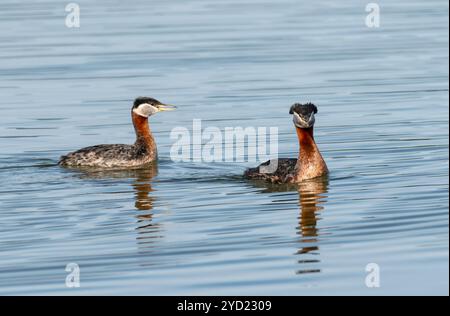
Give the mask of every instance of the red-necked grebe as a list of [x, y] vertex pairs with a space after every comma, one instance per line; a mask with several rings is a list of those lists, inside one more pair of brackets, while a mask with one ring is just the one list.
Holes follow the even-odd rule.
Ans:
[[[314, 139], [313, 131], [315, 120], [315, 115], [318, 111], [316, 106], [312, 103], [302, 104], [297, 103], [292, 106], [289, 113], [293, 115], [293, 120], [299, 141], [300, 149], [298, 159], [278, 159], [278, 162], [269, 161], [256, 168], [252, 168], [247, 170], [244, 175], [247, 179], [262, 180], [274, 183], [298, 183], [302, 181], [322, 176], [328, 173], [328, 168], [322, 156]], [[267, 168], [271, 165], [279, 165], [275, 172], [267, 173]]]
[[148, 123], [148, 118], [152, 115], [158, 112], [172, 110], [176, 107], [164, 104], [155, 99], [147, 97], [138, 97], [135, 101], [131, 111], [132, 120], [136, 134], [136, 142], [132, 145], [124, 145], [120, 144], [114, 145], [100, 145], [84, 148], [62, 157], [58, 164], [65, 167], [89, 167], [112, 168], [121, 168], [138, 167], [149, 163], [157, 159], [157, 149], [156, 144]]

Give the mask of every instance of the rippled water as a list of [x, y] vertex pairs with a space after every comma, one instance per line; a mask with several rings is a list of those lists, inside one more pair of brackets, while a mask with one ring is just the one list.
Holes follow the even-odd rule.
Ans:
[[[369, 29], [364, 24], [366, 2], [357, 0], [341, 2], [285, 0], [219, 1], [77, 1], [81, 8], [81, 28], [71, 29], [64, 27], [65, 3], [56, 0], [36, 1], [2, 1], [0, 5], [0, 294], [305, 294], [448, 294], [448, 113], [448, 1], [381, 1], [381, 28]], [[264, 185], [245, 181], [239, 176], [251, 164], [179, 162], [170, 161], [170, 131], [175, 127], [192, 128], [192, 119], [202, 119], [203, 126], [279, 127], [279, 155], [295, 158], [298, 148], [288, 109], [293, 102], [311, 100], [319, 106], [315, 137], [332, 172], [328, 179], [309, 181], [296, 188]], [[156, 116], [150, 121], [159, 146], [160, 162], [154, 169], [116, 172], [89, 172], [65, 170], [55, 165], [61, 154], [98, 143], [132, 143], [134, 135], [129, 116], [130, 101], [138, 95], [148, 95], [179, 106], [178, 111]], [[381, 289], [368, 289], [365, 284], [367, 263], [377, 263], [381, 269]], [[73, 262], [81, 267], [81, 288], [65, 288], [66, 264]]]

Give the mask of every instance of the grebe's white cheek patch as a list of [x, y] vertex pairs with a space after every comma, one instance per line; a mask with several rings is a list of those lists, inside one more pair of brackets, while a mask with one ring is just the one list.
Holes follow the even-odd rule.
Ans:
[[296, 125], [298, 127], [304, 127], [305, 123], [298, 114], [299, 113], [294, 112], [293, 115], [293, 119], [294, 125]]
[[313, 112], [310, 117], [308, 122], [309, 126], [313, 126], [315, 122], [315, 115]]
[[152, 105], [147, 103], [144, 103], [140, 105], [135, 109], [134, 108], [133, 112], [140, 116], [144, 117], [148, 117], [158, 112], [158, 109]]

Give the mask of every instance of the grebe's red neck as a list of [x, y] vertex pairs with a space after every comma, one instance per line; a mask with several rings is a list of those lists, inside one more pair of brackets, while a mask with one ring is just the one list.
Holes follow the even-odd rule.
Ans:
[[296, 127], [296, 130], [299, 142], [299, 144], [302, 148], [302, 146], [307, 147], [316, 145], [315, 143], [314, 136], [314, 132], [313, 127], [307, 128], [302, 128]]
[[154, 151], [156, 152], [156, 144], [153, 136], [150, 129], [148, 121], [148, 117], [144, 117], [133, 112], [132, 113], [132, 119], [136, 134], [136, 141], [135, 145], [147, 149], [149, 152]]
[[329, 172], [326, 164], [314, 139], [314, 135], [313, 126], [308, 128], [302, 128], [296, 127], [296, 130], [299, 141], [300, 149], [298, 160], [296, 167], [295, 176], [295, 180], [298, 182], [308, 179], [310, 179], [321, 176]]

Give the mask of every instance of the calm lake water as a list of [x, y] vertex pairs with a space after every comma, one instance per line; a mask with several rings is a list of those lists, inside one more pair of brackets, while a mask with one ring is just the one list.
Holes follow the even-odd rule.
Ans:
[[[65, 1], [34, 1], [3, 0], [0, 5], [0, 294], [63, 295], [96, 294], [178, 295], [199, 294], [216, 295], [419, 294], [448, 294], [449, 266], [449, 194], [448, 1], [381, 1], [381, 27], [373, 30], [365, 25], [367, 1], [319, 2], [293, 0], [209, 1], [77, 1], [81, 9], [81, 28], [65, 28]], [[288, 110], [292, 102], [314, 101], [319, 107], [316, 124], [316, 138], [331, 171], [328, 180], [307, 182], [294, 189], [243, 181], [241, 173], [255, 162], [240, 163], [172, 162], [170, 131], [177, 126], [192, 129], [193, 119], [201, 119], [204, 127], [279, 127], [279, 156], [296, 158], [298, 151], [296, 136]], [[159, 148], [160, 161], [157, 167], [139, 171], [89, 172], [65, 170], [56, 165], [60, 155], [93, 144], [134, 142], [129, 113], [132, 100], [141, 94], [180, 106], [176, 112], [158, 114], [150, 120]], [[65, 288], [67, 263], [77, 263], [81, 270], [81, 288]], [[367, 263], [379, 264], [381, 287], [376, 289], [365, 287]]]

